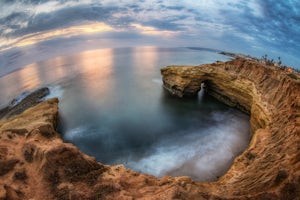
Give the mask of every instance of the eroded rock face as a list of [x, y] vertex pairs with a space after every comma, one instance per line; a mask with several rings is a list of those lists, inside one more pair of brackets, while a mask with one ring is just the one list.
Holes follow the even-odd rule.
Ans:
[[200, 88], [201, 81], [205, 81], [210, 94], [231, 105], [242, 109], [251, 114], [251, 122], [253, 133], [252, 141], [247, 150], [237, 158], [229, 171], [216, 182], [194, 182], [188, 177], [170, 177], [166, 176], [160, 179], [126, 169], [123, 165], [111, 166], [100, 164], [93, 158], [81, 152], [71, 144], [63, 142], [60, 136], [55, 130], [58, 113], [58, 99], [50, 99], [35, 106], [16, 116], [0, 121], [0, 199], [134, 199], [247, 199], [297, 199], [300, 195], [300, 167], [299, 114], [300, 108], [299, 95], [300, 91], [299, 82], [293, 80], [279, 71], [272, 69], [266, 68], [250, 61], [236, 60], [225, 63], [220, 63], [198, 67], [170, 67], [162, 69], [165, 87], [177, 96], [194, 95]]
[[253, 135], [250, 145], [246, 151], [240, 156], [236, 158], [234, 163], [230, 170], [217, 183], [211, 183], [212, 187], [218, 187], [216, 194], [224, 197], [251, 196], [260, 197], [264, 196], [274, 198], [292, 199], [300, 196], [300, 103], [300, 81], [290, 77], [285, 73], [279, 69], [264, 66], [254, 61], [243, 59], [236, 59], [236, 60], [192, 67], [178, 66], [173, 66], [167, 67], [161, 70], [163, 77], [164, 87], [172, 93], [180, 97], [191, 95], [195, 95], [200, 89], [200, 83], [204, 82], [208, 93], [228, 105], [236, 107], [247, 113], [251, 113], [251, 128]]
[[47, 200], [58, 199], [129, 199], [137, 198], [150, 199], [172, 199], [181, 195], [182, 188], [177, 184], [185, 181], [191, 185], [191, 180], [187, 177], [176, 178], [166, 177], [160, 180], [152, 176], [141, 174], [125, 168], [123, 165], [111, 166], [107, 166], [97, 162], [94, 158], [90, 157], [79, 151], [76, 147], [71, 144], [63, 142], [60, 136], [55, 130], [58, 114], [58, 99], [50, 99], [35, 106], [27, 110], [21, 114], [0, 122], [0, 199], [43, 199]]

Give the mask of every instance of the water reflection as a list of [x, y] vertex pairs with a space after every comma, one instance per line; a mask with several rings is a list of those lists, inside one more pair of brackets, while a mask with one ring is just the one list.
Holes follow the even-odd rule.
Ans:
[[[66, 56], [62, 56], [46, 61], [31, 64], [20, 70], [0, 78], [0, 83], [2, 88], [0, 102], [10, 99], [24, 91], [45, 85], [56, 86], [60, 100], [59, 108], [63, 126], [59, 127], [65, 141], [73, 143], [86, 153], [107, 164], [118, 164], [122, 163], [133, 169], [158, 176], [167, 175], [189, 175], [198, 180], [211, 180], [228, 168], [233, 158], [246, 147], [248, 140], [249, 118], [237, 111], [232, 109], [201, 93], [199, 97], [188, 99], [178, 99], [165, 92], [162, 87], [160, 68], [170, 64], [182, 64], [187, 63], [196, 64], [208, 62], [212, 60], [222, 60], [216, 54], [189, 50], [182, 48], [171, 49], [151, 47], [136, 48], [103, 49], [84, 52]], [[51, 92], [55, 92], [52, 87]]]
[[67, 76], [67, 74], [66, 70], [64, 66], [65, 66], [65, 62], [63, 57], [58, 57], [54, 59], [53, 60], [53, 65], [51, 66], [54, 66], [53, 69], [54, 72], [53, 73], [57, 79], [61, 79], [66, 76]]
[[4, 104], [5, 103], [10, 99], [14, 98], [16, 95], [22, 93], [20, 92], [31, 90], [41, 85], [42, 81], [41, 82], [42, 77], [40, 75], [37, 64], [32, 64], [32, 65], [16, 72], [5, 76], [0, 78], [1, 92], [0, 102]]
[[[114, 82], [113, 78], [108, 78], [112, 76], [113, 72], [114, 58], [113, 49], [108, 49], [104, 50], [92, 51], [82, 53], [76, 56], [76, 64], [80, 75], [77, 78], [79, 79], [82, 89], [82, 95], [91, 100], [91, 101], [95, 101], [95, 99], [99, 98], [98, 94], [99, 90], [107, 95], [111, 95], [109, 94], [114, 91]], [[102, 98], [105, 96], [103, 94]]]
[[137, 67], [134, 69], [139, 71], [142, 70], [145, 72], [146, 72], [151, 69], [150, 68], [154, 69], [157, 68], [158, 59], [159, 55], [159, 48], [157, 47], [145, 46], [147, 47], [137, 47], [133, 48], [134, 64], [133, 66]]
[[[88, 92], [84, 95], [91, 96], [93, 92], [92, 82], [88, 81], [92, 77], [98, 76], [98, 79], [108, 79], [108, 75], [111, 71], [113, 52], [112, 48], [101, 50], [91, 51], [68, 56], [62, 56], [49, 60], [28, 65], [21, 69], [1, 77], [0, 82], [1, 88], [0, 105], [5, 103], [9, 99], [13, 98], [22, 92], [32, 90], [43, 85], [56, 84], [60, 84], [68, 80], [76, 77], [80, 74], [85, 81], [86, 88], [80, 92]], [[107, 86], [112, 86], [112, 84], [103, 84], [102, 87]]]

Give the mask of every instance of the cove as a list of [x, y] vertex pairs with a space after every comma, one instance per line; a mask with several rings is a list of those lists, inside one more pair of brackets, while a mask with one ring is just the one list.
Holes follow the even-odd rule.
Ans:
[[[27, 109], [22, 113], [0, 121], [0, 156], [1, 195], [5, 198], [16, 199], [15, 197], [22, 195], [23, 199], [37, 198], [56, 199], [71, 197], [77, 199], [93, 199], [97, 198], [112, 199], [136, 198], [155, 199], [267, 199], [296, 199], [299, 195], [299, 89], [299, 75], [295, 72], [286, 71], [275, 66], [266, 66], [255, 60], [236, 59], [231, 61], [214, 63], [195, 67], [169, 67], [162, 69], [164, 87], [172, 93], [174, 88], [179, 97], [183, 94], [191, 94], [200, 89], [197, 85], [205, 79], [209, 92], [228, 104], [246, 109], [251, 107], [250, 116], [252, 135], [250, 143], [244, 152], [236, 157], [230, 169], [216, 181], [195, 181], [187, 176], [171, 177], [166, 175], [159, 179], [154, 176], [136, 172], [122, 165], [105, 165], [99, 162], [94, 158], [84, 153], [71, 143], [67, 143], [62, 140], [60, 133], [55, 131], [59, 112], [59, 102], [57, 98], [51, 98]], [[24, 99], [44, 96], [50, 91], [42, 89]], [[12, 103], [16, 103], [20, 99], [16, 99]], [[10, 186], [4, 184], [10, 182]]]
[[[99, 72], [98, 62], [93, 69], [80, 74], [68, 81], [67, 86], [61, 89], [65, 92], [60, 102], [60, 111], [63, 125], [61, 131], [65, 140], [74, 144], [84, 152], [95, 157], [100, 162], [111, 165], [120, 164], [143, 173], [151, 174], [160, 177], [164, 175], [178, 176], [183, 175], [190, 176], [196, 180], [215, 180], [227, 171], [236, 155], [240, 154], [246, 147], [249, 141], [249, 117], [229, 107], [202, 93], [198, 97], [184, 100], [173, 97], [163, 90], [159, 69], [165, 59], [174, 59], [181, 54], [182, 60], [172, 62], [183, 63], [185, 54], [194, 53], [198, 54], [204, 52], [175, 49], [165, 49], [145, 48], [143, 49], [132, 49], [116, 50], [111, 57], [106, 58], [107, 66]], [[203, 51], [208, 55], [213, 56], [208, 52]]]
[[[177, 64], [193, 63], [197, 64], [227, 59], [227, 57], [208, 51], [183, 48], [170, 48], [140, 47], [138, 48], [131, 48], [96, 50], [60, 57], [46, 61], [32, 64], [4, 77], [2, 83], [8, 86], [7, 94], [11, 94], [15, 90], [29, 89], [44, 85], [48, 85], [50, 89], [50, 97], [59, 96], [59, 109], [61, 125], [58, 129], [66, 142], [70, 142], [74, 144], [85, 153], [94, 157], [101, 163], [113, 165], [122, 164], [137, 171], [161, 177], [165, 175], [178, 176], [190, 176], [195, 180], [215, 180], [229, 169], [235, 157], [241, 153], [248, 145], [250, 135], [249, 116], [220, 102], [201, 91], [195, 98], [179, 99], [169, 94], [162, 87], [160, 68], [170, 63]], [[12, 80], [19, 80], [19, 85], [8, 85]], [[20, 79], [27, 76], [28, 79]]]

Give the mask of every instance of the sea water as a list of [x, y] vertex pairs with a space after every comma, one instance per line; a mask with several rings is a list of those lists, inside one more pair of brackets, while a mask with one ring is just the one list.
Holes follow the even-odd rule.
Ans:
[[194, 98], [179, 98], [172, 96], [163, 89], [160, 72], [160, 68], [170, 65], [196, 65], [214, 62], [218, 60], [226, 61], [230, 58], [202, 49], [180, 48], [136, 47], [130, 48], [102, 49], [86, 51], [74, 54], [62, 56], [20, 67], [20, 69], [0, 77], [1, 92], [0, 101], [0, 106], [4, 105], [11, 99], [25, 92], [44, 86], [48, 86], [51, 92], [49, 97], [59, 97], [60, 124], [59, 129], [65, 141], [73, 143], [81, 150], [89, 155], [93, 156], [100, 162], [107, 164], [122, 164], [137, 171], [154, 175], [158, 177], [165, 175], [179, 176], [186, 175], [200, 181], [214, 180], [226, 172], [232, 164], [233, 159], [247, 147], [249, 140], [249, 116], [242, 113], [219, 102], [202, 91]]

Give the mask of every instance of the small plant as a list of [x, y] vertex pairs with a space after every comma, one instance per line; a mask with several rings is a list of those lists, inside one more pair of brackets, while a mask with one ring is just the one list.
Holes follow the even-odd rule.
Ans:
[[268, 66], [272, 66], [281, 67], [282, 61], [281, 62], [281, 57], [278, 57], [278, 61], [276, 62], [275, 63], [274, 59], [268, 59], [268, 55], [266, 53], [260, 60], [261, 63]]
[[278, 57], [278, 62], [277, 62], [279, 66], [280, 67], [282, 63], [281, 58], [282, 57]]

